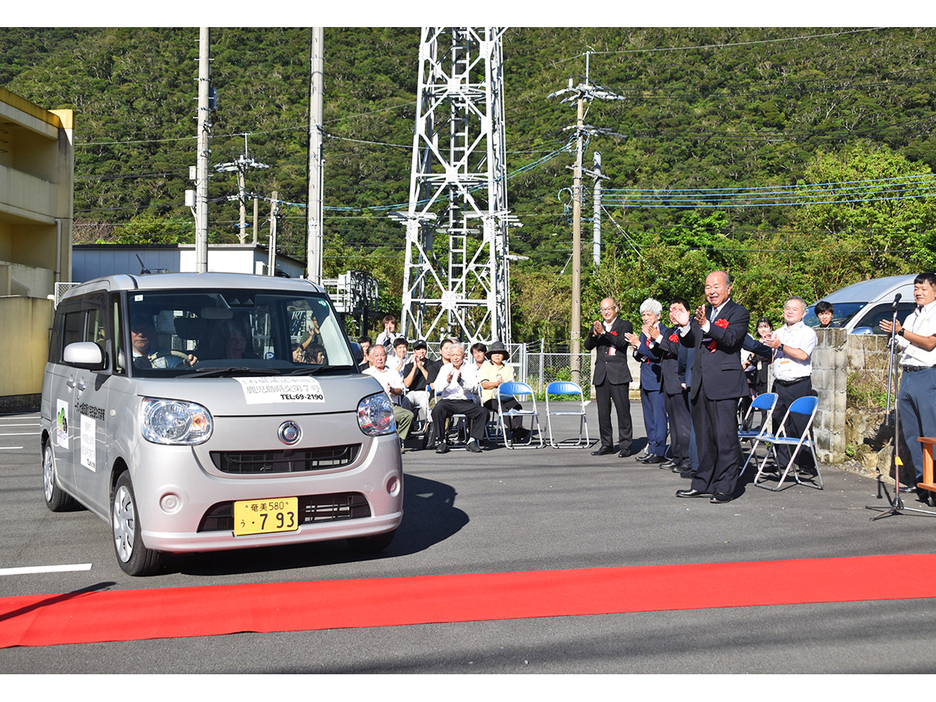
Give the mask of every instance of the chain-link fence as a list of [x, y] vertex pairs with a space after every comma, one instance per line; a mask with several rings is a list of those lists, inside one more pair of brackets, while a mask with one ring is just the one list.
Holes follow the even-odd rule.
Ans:
[[546, 352], [541, 348], [533, 350], [528, 348], [526, 355], [526, 381], [537, 393], [544, 393], [549, 383], [556, 381], [571, 381], [577, 383], [582, 389], [587, 400], [590, 396], [591, 382], [591, 353], [577, 353], [578, 369], [573, 369], [573, 361], [575, 357], [570, 351]]

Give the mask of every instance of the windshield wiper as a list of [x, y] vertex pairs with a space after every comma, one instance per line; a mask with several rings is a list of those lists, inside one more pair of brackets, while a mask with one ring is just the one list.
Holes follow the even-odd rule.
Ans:
[[276, 369], [269, 369], [249, 367], [228, 367], [224, 368], [210, 368], [194, 369], [193, 372], [197, 377], [211, 377], [232, 376], [244, 374], [247, 375], [253, 375], [276, 376], [281, 375], [281, 371]]

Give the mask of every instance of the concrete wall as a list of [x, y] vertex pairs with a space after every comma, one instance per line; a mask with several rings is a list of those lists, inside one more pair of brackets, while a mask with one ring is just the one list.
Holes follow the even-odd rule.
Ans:
[[[73, 282], [84, 282], [99, 277], [115, 274], [141, 274], [140, 259], [150, 271], [164, 270], [168, 272], [196, 272], [196, 254], [194, 245], [184, 244], [176, 246], [135, 246], [106, 244], [75, 245], [73, 252]], [[268, 254], [264, 248], [250, 244], [210, 244], [208, 252], [208, 271], [213, 272], [241, 273], [265, 275], [267, 270]], [[298, 278], [303, 275], [304, 267], [300, 261], [281, 255], [276, 257], [275, 268], [291, 278]]]
[[14, 409], [18, 401], [24, 401], [27, 406], [32, 404], [30, 398], [36, 399], [35, 405], [38, 409], [38, 397], [41, 393], [43, 372], [48, 355], [49, 334], [53, 318], [53, 304], [52, 300], [17, 296], [0, 297], [0, 318], [3, 322], [3, 332], [0, 336], [0, 409]]
[[0, 87], [0, 260], [0, 412], [38, 406], [43, 370], [47, 355], [53, 304], [49, 298], [54, 295], [57, 282], [70, 280], [74, 176], [73, 112], [69, 110], [48, 111]]
[[[814, 430], [818, 457], [823, 463], [840, 464], [846, 460], [846, 388], [848, 375], [858, 370], [873, 371], [886, 381], [889, 358], [887, 347], [887, 337], [883, 335], [866, 335], [846, 334], [842, 329], [817, 330], [818, 344], [812, 355], [812, 384], [820, 399]], [[897, 397], [895, 388], [892, 396]]]

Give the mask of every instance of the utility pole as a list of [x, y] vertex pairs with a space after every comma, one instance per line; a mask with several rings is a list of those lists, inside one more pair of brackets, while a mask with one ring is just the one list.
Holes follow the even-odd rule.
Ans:
[[273, 190], [271, 202], [270, 229], [268, 249], [268, 276], [275, 276], [276, 243], [278, 212], [278, 192]]
[[323, 27], [313, 27], [311, 31], [310, 86], [310, 117], [308, 206], [307, 211], [308, 222], [307, 243], [307, 279], [321, 285], [323, 273], [323, 169], [322, 139], [324, 76]]
[[238, 237], [241, 244], [245, 243], [247, 239], [246, 210], [246, 202], [247, 198], [245, 173], [249, 168], [256, 168], [265, 169], [271, 166], [258, 162], [250, 157], [247, 142], [248, 134], [244, 134], [245, 147], [244, 152], [233, 162], [219, 164], [214, 167], [217, 172], [236, 172], [238, 176], [238, 195], [229, 197], [229, 200], [238, 199], [240, 207], [240, 221], [238, 233]]
[[601, 182], [604, 177], [601, 172], [601, 153], [596, 151], [593, 156], [593, 170], [591, 174], [594, 178], [593, 195], [593, 260], [596, 270], [600, 264], [601, 242], [601, 192], [602, 184]]
[[610, 134], [616, 136], [624, 136], [605, 129], [598, 129], [584, 123], [585, 102], [596, 99], [607, 100], [625, 100], [602, 86], [591, 84], [588, 77], [590, 52], [586, 52], [586, 74], [584, 82], [574, 86], [573, 78], [569, 79], [568, 88], [552, 93], [548, 97], [568, 95], [562, 99], [561, 103], [577, 101], [577, 118], [575, 127], [577, 142], [577, 154], [574, 169], [573, 206], [573, 279], [571, 321], [571, 373], [573, 382], [581, 384], [580, 358], [581, 346], [581, 229], [583, 137], [587, 134]]
[[209, 73], [209, 53], [210, 29], [202, 26], [199, 31], [199, 63], [198, 86], [197, 135], [196, 196], [196, 229], [195, 233], [196, 255], [196, 272], [207, 272], [208, 234], [208, 167], [209, 153], [208, 138], [210, 130], [209, 103], [210, 78]]

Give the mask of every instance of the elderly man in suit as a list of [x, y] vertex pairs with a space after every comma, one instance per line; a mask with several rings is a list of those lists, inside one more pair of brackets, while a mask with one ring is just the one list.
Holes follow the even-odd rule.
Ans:
[[699, 465], [690, 489], [677, 491], [677, 497], [688, 498], [710, 496], [710, 502], [717, 504], [728, 503], [733, 499], [742, 455], [738, 434], [737, 403], [748, 389], [740, 358], [740, 351], [747, 332], [750, 318], [748, 310], [730, 299], [731, 282], [727, 272], [715, 271], [708, 275], [705, 282], [705, 293], [708, 305], [698, 307], [692, 318], [687, 311], [675, 310], [673, 320], [679, 327], [680, 343], [695, 349], [690, 392], [690, 404], [698, 451]]
[[595, 322], [589, 335], [585, 338], [584, 347], [587, 351], [597, 350], [593, 381], [595, 387], [599, 424], [600, 447], [592, 455], [607, 455], [615, 452], [611, 419], [612, 401], [617, 414], [620, 458], [630, 456], [632, 437], [632, 422], [630, 414], [629, 385], [632, 379], [628, 366], [627, 353], [629, 345], [624, 335], [633, 333], [632, 323], [616, 318], [618, 309], [613, 298], [605, 298], [600, 305], [601, 320]]

